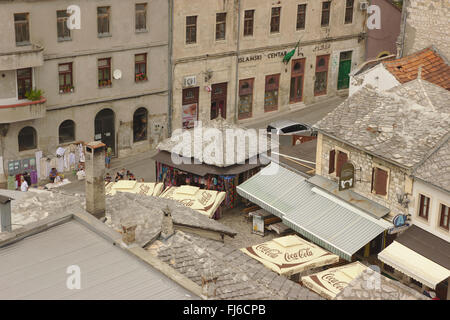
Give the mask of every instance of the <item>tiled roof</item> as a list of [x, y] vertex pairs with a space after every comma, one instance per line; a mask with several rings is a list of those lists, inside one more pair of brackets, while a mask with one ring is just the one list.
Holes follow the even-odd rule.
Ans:
[[422, 79], [423, 79], [440, 86], [447, 90], [450, 90], [450, 67], [446, 61], [431, 47], [430, 47], [405, 57], [391, 61], [384, 61], [383, 64], [388, 71], [393, 74], [400, 83], [405, 83], [417, 78], [419, 67], [422, 66]]
[[306, 288], [272, 271], [256, 260], [227, 244], [179, 231], [166, 241], [155, 241], [147, 250], [169, 265], [201, 286], [202, 282], [201, 276], [205, 274], [217, 276], [216, 290], [216, 296], [209, 299], [244, 300], [260, 300], [264, 299], [277, 300], [323, 300], [320, 296]]
[[414, 176], [424, 181], [434, 185], [450, 192], [450, 134], [444, 143], [422, 164], [414, 171]]
[[[450, 92], [439, 88], [437, 93], [428, 94], [428, 84], [420, 88], [420, 82], [425, 83], [424, 79], [403, 87], [404, 92], [400, 94], [393, 92], [381, 92], [368, 85], [358, 91], [347, 99], [343, 103], [317, 123], [315, 127], [324, 133], [342, 140], [360, 149], [412, 169], [423, 161], [439, 142], [450, 130]], [[401, 96], [408, 96], [409, 89], [422, 90], [424, 95], [433, 96], [428, 100], [424, 100], [419, 104], [415, 101]], [[398, 92], [403, 89], [397, 88]]]

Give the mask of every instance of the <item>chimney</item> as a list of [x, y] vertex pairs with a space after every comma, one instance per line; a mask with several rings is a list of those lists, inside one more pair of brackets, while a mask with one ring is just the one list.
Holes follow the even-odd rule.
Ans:
[[86, 145], [85, 156], [85, 165], [86, 177], [85, 181], [86, 201], [86, 211], [90, 213], [99, 219], [103, 218], [105, 215], [105, 186], [104, 182], [105, 164], [105, 144], [99, 141], [95, 141]]
[[0, 195], [0, 214], [1, 232], [12, 232], [11, 209], [11, 202], [12, 198], [7, 197]]
[[170, 237], [174, 234], [174, 230], [171, 212], [171, 211], [168, 205], [166, 208], [162, 210], [163, 212], [163, 217], [161, 227], [161, 233], [160, 238], [164, 240], [168, 239]]
[[122, 240], [128, 245], [129, 245], [135, 242], [135, 233], [137, 225], [130, 222], [124, 222], [126, 223], [122, 223], [122, 235], [123, 233]]
[[214, 275], [211, 271], [206, 273], [202, 274], [201, 278], [202, 282], [202, 295], [207, 298], [211, 298], [216, 297], [217, 292], [217, 282], [218, 276]]

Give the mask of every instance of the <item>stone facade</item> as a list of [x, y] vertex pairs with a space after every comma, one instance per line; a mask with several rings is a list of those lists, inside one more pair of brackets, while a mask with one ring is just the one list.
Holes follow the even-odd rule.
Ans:
[[[162, 0], [148, 1], [146, 11], [146, 30], [135, 30], [135, 3], [120, 0], [104, 1], [75, 0], [71, 1], [19, 1], [0, 2], [0, 36], [1, 40], [0, 79], [0, 107], [8, 104], [8, 109], [18, 110], [13, 116], [15, 120], [6, 124], [7, 132], [0, 137], [0, 154], [6, 169], [8, 161], [32, 157], [36, 151], [42, 150], [45, 155], [54, 155], [57, 146], [65, 146], [59, 142], [59, 125], [66, 120], [73, 120], [75, 124], [75, 141], [87, 142], [100, 139], [96, 136], [95, 119], [99, 112], [105, 109], [111, 109], [113, 116], [109, 119], [112, 129], [102, 133], [111, 137], [108, 143], [113, 147], [115, 155], [121, 157], [145, 151], [155, 146], [164, 137], [167, 118], [168, 94], [168, 1]], [[32, 67], [32, 82], [34, 88], [43, 90], [46, 111], [43, 117], [30, 118], [21, 115], [19, 104], [27, 100], [20, 100], [18, 96], [16, 74], [16, 69]], [[70, 42], [57, 37], [57, 11], [65, 11], [69, 5], [78, 5], [81, 10], [81, 29], [70, 30]], [[14, 13], [28, 13], [30, 45], [17, 46], [15, 37]], [[137, 143], [133, 140], [133, 113], [140, 108], [146, 109], [147, 137]], [[36, 148], [24, 151], [18, 151], [18, 132], [27, 125], [33, 127], [36, 132]], [[98, 59], [111, 58], [111, 86], [98, 87]], [[72, 63], [72, 92], [61, 92], [59, 85], [59, 64]], [[109, 34], [105, 36], [97, 34], [97, 7], [109, 6]], [[146, 54], [147, 81], [135, 81], [135, 58], [136, 54]], [[122, 76], [115, 79], [113, 73], [120, 69]], [[42, 54], [40, 63], [34, 55]], [[0, 108], [0, 119], [2, 114], [6, 109]], [[7, 61], [16, 61], [13, 65]]]
[[[172, 129], [182, 128], [183, 119], [183, 89], [192, 88], [198, 89], [197, 107], [199, 120], [207, 120], [211, 118], [214, 89], [215, 84], [225, 84], [226, 91], [225, 116], [227, 120], [245, 123], [257, 119], [269, 118], [275, 113], [282, 113], [294, 109], [302, 108], [307, 104], [317, 102], [338, 94], [347, 94], [346, 89], [338, 90], [338, 76], [340, 65], [340, 53], [351, 52], [346, 58], [351, 60], [350, 68], [357, 67], [365, 58], [365, 28], [366, 12], [360, 10], [355, 0], [352, 23], [344, 24], [345, 0], [331, 1], [330, 23], [328, 27], [321, 27], [322, 1], [291, 1], [283, 0], [275, 3], [257, 0], [213, 0], [206, 2], [202, 0], [174, 1], [173, 18], [173, 68]], [[251, 115], [241, 116], [236, 108], [239, 94], [239, 80], [253, 79], [252, 90]], [[329, 55], [326, 94], [314, 95], [314, 85], [317, 56]], [[290, 100], [291, 74], [294, 59], [303, 59], [304, 67], [301, 99], [294, 101]], [[268, 75], [279, 75], [277, 108], [264, 108], [266, 81]], [[186, 21], [189, 16], [197, 16], [196, 43], [186, 43]], [[226, 13], [225, 40], [216, 40], [216, 13]], [[254, 20], [253, 35], [244, 36], [244, 18], [246, 10], [254, 10]], [[281, 7], [279, 32], [271, 32], [270, 25], [272, 8]], [[297, 12], [299, 4], [306, 4], [306, 20], [305, 27], [297, 30]], [[300, 39], [300, 44], [290, 62], [286, 66], [282, 61], [285, 54], [294, 48]], [[188, 77], [195, 77], [196, 83], [189, 86], [184, 80]]]
[[404, 40], [402, 56], [408, 55], [431, 45], [434, 45], [448, 60], [450, 56], [450, 43], [448, 40], [450, 37], [450, 30], [449, 26], [450, 16], [450, 5], [448, 0], [404, 0], [402, 18], [406, 20], [406, 24], [403, 24], [400, 36], [400, 41]]
[[[329, 156], [331, 150], [339, 150], [348, 154], [348, 160], [355, 166], [355, 184], [353, 190], [361, 195], [386, 207], [391, 210], [389, 216], [393, 217], [398, 214], [408, 214], [408, 209], [398, 202], [397, 195], [408, 192], [411, 196], [411, 181], [409, 174], [406, 170], [392, 164], [332, 138], [319, 133], [318, 140], [318, 147], [316, 157], [316, 169], [318, 174], [334, 181], [338, 180], [336, 172], [329, 174]], [[371, 192], [372, 169], [375, 165], [389, 171], [387, 195], [383, 196], [377, 195]]]

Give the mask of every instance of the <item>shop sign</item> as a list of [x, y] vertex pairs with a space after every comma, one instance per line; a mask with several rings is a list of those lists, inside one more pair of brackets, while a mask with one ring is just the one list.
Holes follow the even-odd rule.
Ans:
[[249, 56], [243, 57], [242, 57], [238, 59], [238, 63], [248, 62], [251, 61], [257, 61], [262, 60], [262, 55], [260, 54], [256, 55]]
[[394, 227], [389, 229], [388, 232], [388, 234], [393, 234], [406, 230], [410, 225], [410, 220], [408, 215], [401, 214], [397, 214], [393, 219], [393, 221]]
[[355, 177], [354, 178], [355, 171], [354, 167], [350, 162], [346, 162], [342, 167], [339, 177], [339, 191], [345, 190], [354, 187]]
[[194, 127], [194, 123], [197, 119], [197, 114], [198, 110], [197, 103], [192, 104], [183, 105], [182, 108], [182, 121], [183, 129], [187, 129], [192, 128]]

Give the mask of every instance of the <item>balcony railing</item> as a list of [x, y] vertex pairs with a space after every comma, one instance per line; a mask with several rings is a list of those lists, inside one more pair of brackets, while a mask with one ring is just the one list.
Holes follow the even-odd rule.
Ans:
[[45, 117], [46, 111], [46, 98], [42, 98], [39, 100], [33, 101], [25, 99], [20, 100], [14, 99], [0, 99], [0, 123], [11, 123], [16, 122], [36, 119]]

